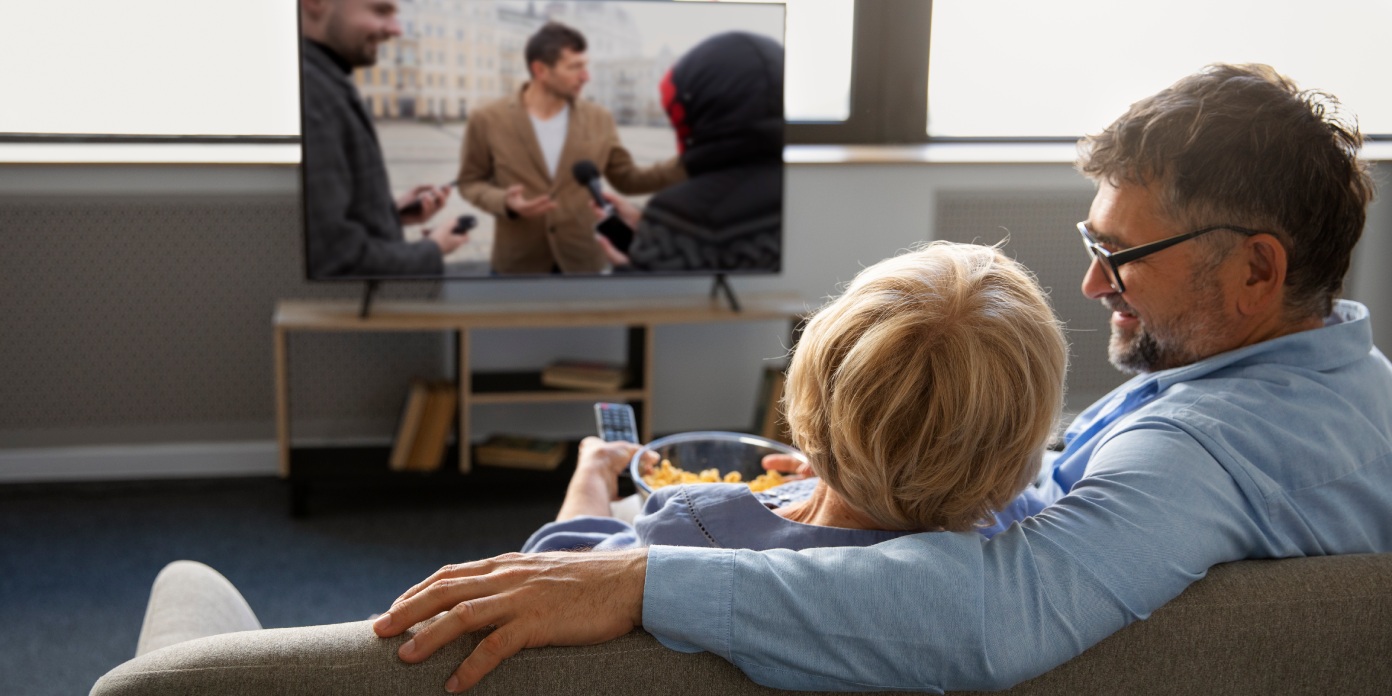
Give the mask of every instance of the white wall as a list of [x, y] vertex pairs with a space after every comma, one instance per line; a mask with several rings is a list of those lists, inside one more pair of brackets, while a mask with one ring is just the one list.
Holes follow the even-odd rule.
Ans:
[[[788, 167], [785, 272], [778, 277], [735, 278], [736, 293], [793, 292], [814, 307], [867, 265], [931, 237], [939, 191], [1054, 191], [1086, 195], [1091, 186], [1066, 164], [809, 164]], [[787, 326], [780, 322], [661, 328], [657, 334], [655, 430], [659, 432], [712, 428], [744, 428], [751, 422], [760, 367], [784, 355]], [[140, 460], [139, 445], [18, 451], [0, 444], [0, 480], [15, 480], [273, 472], [274, 460], [269, 437], [259, 447], [242, 441], [230, 448], [217, 442], [203, 442], [203, 454], [189, 452], [181, 428], [150, 423], [147, 460], [167, 457], [167, 466], [146, 465], [133, 470], [128, 462]], [[298, 188], [295, 170], [287, 167], [29, 167], [0, 167], [0, 193], [17, 197], [29, 193], [66, 196], [167, 193], [170, 197], [221, 192], [294, 197]], [[652, 296], [705, 295], [709, 279], [606, 279], [589, 281], [462, 282], [445, 285], [444, 300], [460, 303], [609, 297], [641, 293]], [[622, 353], [624, 337], [618, 330], [497, 332], [477, 337], [473, 349], [478, 368], [535, 367], [558, 356], [613, 356]], [[1371, 210], [1368, 230], [1357, 252], [1347, 294], [1370, 305], [1379, 344], [1392, 347], [1392, 279], [1381, 265], [1392, 258], [1392, 204], [1380, 199]], [[475, 412], [477, 431], [504, 430], [564, 434], [587, 431], [591, 416], [572, 406], [549, 407], [491, 407]], [[1076, 286], [1056, 288], [1055, 292], [1076, 292]], [[1105, 339], [1086, 334], [1073, 341]]]

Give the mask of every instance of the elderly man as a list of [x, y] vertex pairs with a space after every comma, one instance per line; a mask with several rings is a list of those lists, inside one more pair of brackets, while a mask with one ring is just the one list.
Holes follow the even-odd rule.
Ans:
[[1081, 289], [1112, 312], [1111, 361], [1135, 377], [1077, 417], [1047, 483], [1001, 515], [1011, 525], [988, 540], [976, 534], [924, 533], [873, 546], [792, 553], [659, 547], [612, 553], [511, 556], [444, 568], [403, 595], [374, 625], [379, 635], [394, 636], [443, 610], [449, 612], [417, 632], [398, 652], [406, 662], [419, 662], [465, 632], [496, 625], [445, 684], [451, 692], [471, 686], [502, 660], [524, 647], [602, 642], [641, 625], [675, 650], [712, 652], [732, 661], [758, 683], [794, 689], [998, 689], [1044, 672], [1165, 604], [1216, 564], [1240, 559], [1392, 551], [1392, 366], [1372, 344], [1367, 308], [1336, 298], [1364, 223], [1372, 183], [1356, 156], [1361, 137], [1326, 94], [1303, 92], [1268, 67], [1215, 65], [1137, 104], [1101, 134], [1085, 141], [1079, 167], [1099, 188], [1088, 218], [1078, 227], [1092, 260]]
[[[1371, 181], [1356, 155], [1361, 137], [1328, 95], [1302, 91], [1266, 66], [1215, 65], [1135, 105], [1100, 135], [1085, 140], [1079, 167], [1099, 188], [1080, 237], [1092, 259], [1081, 288], [1111, 311], [1111, 361], [1136, 376], [1076, 418], [1045, 481], [999, 514], [994, 533], [919, 533], [868, 547], [763, 552], [664, 546], [616, 552], [517, 554], [444, 568], [403, 594], [372, 626], [379, 636], [411, 635], [395, 652], [406, 663], [420, 663], [465, 633], [495, 626], [442, 684], [452, 693], [472, 686], [503, 660], [528, 646], [594, 644], [643, 627], [672, 649], [721, 655], [762, 685], [817, 690], [1000, 689], [1045, 672], [1170, 601], [1217, 564], [1242, 559], [1392, 551], [1392, 366], [1372, 344], [1367, 308], [1337, 298], [1371, 198]], [[135, 693], [158, 681], [171, 693], [239, 688], [249, 678], [276, 673], [280, 693], [315, 693], [324, 685], [377, 684], [442, 669], [385, 665], [395, 641], [362, 642], [358, 623], [286, 647], [292, 633], [239, 641], [190, 643], [102, 680], [94, 694]], [[232, 627], [256, 627], [239, 595], [217, 573], [184, 563], [172, 565], [157, 581], [141, 644], [150, 648]], [[190, 605], [211, 618], [194, 634], [184, 628]], [[291, 688], [290, 661], [313, 672]]]

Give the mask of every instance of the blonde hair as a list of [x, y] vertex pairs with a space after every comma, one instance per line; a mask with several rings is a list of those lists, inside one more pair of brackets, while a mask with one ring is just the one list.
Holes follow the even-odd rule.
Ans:
[[1065, 338], [1044, 294], [1028, 270], [993, 247], [934, 242], [864, 269], [843, 294], [816, 312], [806, 326], [789, 366], [784, 405], [794, 444], [809, 456], [814, 470], [843, 500], [887, 530], [970, 530], [1020, 493], [1036, 474], [1044, 446], [1055, 427], [1062, 406], [1067, 359]]

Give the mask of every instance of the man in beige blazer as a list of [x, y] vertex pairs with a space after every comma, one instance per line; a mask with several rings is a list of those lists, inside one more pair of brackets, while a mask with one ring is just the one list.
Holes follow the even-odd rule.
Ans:
[[475, 206], [495, 216], [496, 222], [491, 268], [498, 274], [595, 273], [605, 269], [606, 259], [595, 238], [595, 219], [588, 192], [571, 174], [574, 163], [590, 159], [614, 188], [625, 194], [651, 193], [683, 180], [685, 173], [676, 157], [645, 169], [636, 166], [630, 153], [621, 145], [612, 115], [601, 106], [578, 98], [589, 77], [585, 38], [577, 30], [551, 21], [529, 39], [525, 55], [532, 79], [518, 92], [472, 112], [466, 129], [458, 181], [462, 196]]

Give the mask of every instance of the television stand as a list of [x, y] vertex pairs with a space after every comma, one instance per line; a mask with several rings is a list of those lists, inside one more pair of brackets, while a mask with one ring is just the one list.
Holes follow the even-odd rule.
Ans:
[[359, 319], [364, 319], [368, 318], [372, 299], [380, 285], [380, 281], [376, 280], [367, 280], [359, 314]]
[[[652, 439], [656, 331], [669, 326], [768, 321], [789, 323], [795, 337], [807, 306], [797, 296], [751, 294], [740, 311], [731, 311], [723, 302], [693, 298], [646, 298], [627, 300], [583, 300], [488, 304], [385, 300], [377, 303], [366, 318], [355, 300], [288, 300], [277, 302], [273, 323], [277, 437], [280, 475], [292, 481], [292, 499], [301, 510], [305, 492], [312, 483], [354, 478], [352, 465], [340, 471], [334, 468], [339, 460], [362, 460], [376, 473], [366, 484], [434, 477], [420, 472], [391, 472], [388, 465], [390, 447], [348, 449], [330, 446], [291, 447], [290, 335], [302, 332], [438, 332], [453, 336], [455, 351], [452, 374], [456, 382], [458, 410], [454, 424], [453, 471], [440, 474], [451, 480], [473, 474], [472, 447], [477, 433], [471, 425], [475, 408], [568, 403], [587, 410], [599, 401], [631, 403], [636, 409], [641, 440]], [[530, 370], [500, 372], [477, 370], [472, 364], [471, 337], [496, 330], [608, 326], [627, 334], [624, 362], [630, 380], [614, 389], [577, 390], [557, 389], [543, 385], [540, 366]]]
[[715, 300], [718, 293], [723, 293], [727, 300], [732, 311], [737, 312], [742, 311], [741, 306], [728, 282], [726, 274], [722, 273], [717, 273], [714, 279], [710, 294], [710, 299]]

